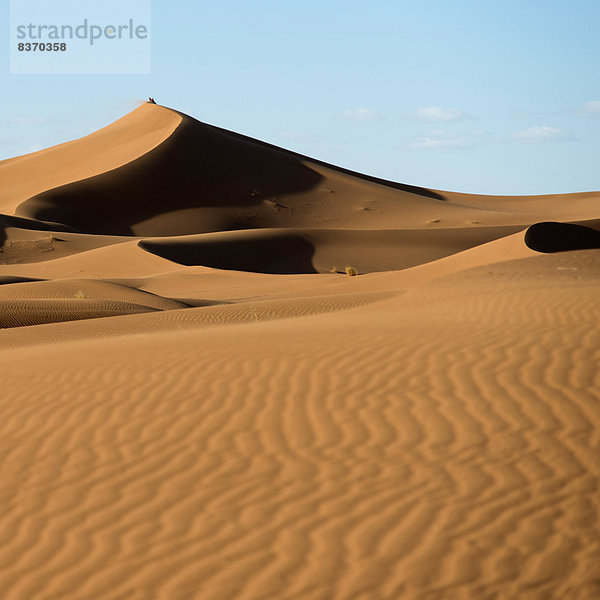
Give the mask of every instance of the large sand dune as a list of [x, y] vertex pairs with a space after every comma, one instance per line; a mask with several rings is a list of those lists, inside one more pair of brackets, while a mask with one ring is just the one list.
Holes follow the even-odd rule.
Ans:
[[[147, 104], [90, 137], [0, 163], [0, 373], [1, 377], [0, 598], [8, 600], [200, 600], [595, 599], [600, 598], [600, 192], [532, 197], [477, 196], [413, 187], [358, 174], [202, 123], [168, 108]], [[347, 265], [359, 271], [357, 278], [345, 275]]]

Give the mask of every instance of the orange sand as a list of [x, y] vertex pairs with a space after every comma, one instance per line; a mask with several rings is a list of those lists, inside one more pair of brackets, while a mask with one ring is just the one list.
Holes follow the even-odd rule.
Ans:
[[[0, 163], [1, 250], [0, 255], [0, 413], [3, 422], [0, 500], [0, 597], [4, 600], [329, 600], [596, 599], [600, 597], [600, 301], [600, 193], [528, 197], [479, 196], [416, 188], [360, 175], [205, 124], [164, 107], [147, 104], [113, 124], [83, 139]], [[356, 278], [344, 274], [348, 264], [359, 270]]]

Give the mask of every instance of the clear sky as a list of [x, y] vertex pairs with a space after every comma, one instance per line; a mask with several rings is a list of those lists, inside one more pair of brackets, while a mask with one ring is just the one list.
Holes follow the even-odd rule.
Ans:
[[[600, 73], [599, 3], [588, 0], [420, 0], [318, 0], [246, 0], [178, 1], [152, 0], [152, 71], [146, 75], [10, 75], [8, 27], [4, 25], [0, 50], [0, 159], [18, 155], [88, 134], [129, 112], [149, 96], [204, 121], [345, 167], [392, 180], [438, 189], [495, 194], [530, 194], [600, 190]], [[1, 0], [4, 20], [9, 18], [9, 0]]]

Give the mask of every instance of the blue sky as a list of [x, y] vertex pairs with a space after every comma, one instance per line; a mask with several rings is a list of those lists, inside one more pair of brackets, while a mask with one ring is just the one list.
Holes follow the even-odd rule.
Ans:
[[[338, 0], [289, 2], [267, 0], [172, 2], [152, 1], [152, 73], [144, 75], [9, 75], [9, 45], [7, 25], [0, 46], [0, 88], [3, 92], [0, 116], [0, 158], [7, 158], [85, 135], [128, 113], [151, 94], [161, 104], [179, 109], [205, 122], [243, 133], [332, 163], [380, 177], [436, 189], [495, 194], [530, 194], [600, 190], [600, 171], [596, 166], [600, 148], [600, 41], [596, 32], [600, 17], [600, 4], [586, 0], [531, 0], [488, 2], [471, 0], [371, 1]], [[6, 21], [9, 16], [9, 0], [1, 0]]]

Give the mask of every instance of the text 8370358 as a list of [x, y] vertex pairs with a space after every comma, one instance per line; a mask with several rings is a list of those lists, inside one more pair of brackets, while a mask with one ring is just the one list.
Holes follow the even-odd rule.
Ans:
[[45, 52], [63, 52], [67, 50], [67, 44], [63, 42], [64, 43], [45, 43], [19, 43], [17, 46], [18, 51], [23, 52], [34, 52], [38, 51]]

